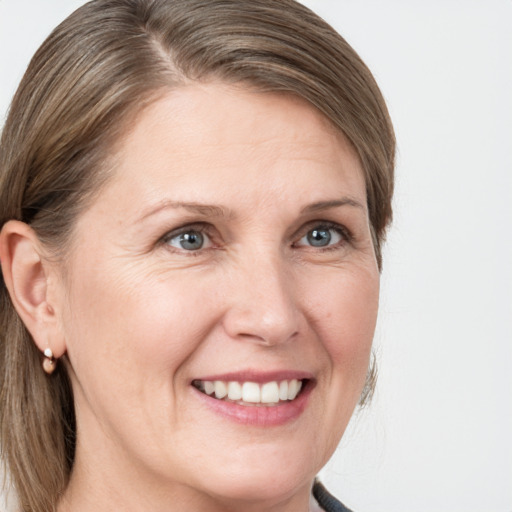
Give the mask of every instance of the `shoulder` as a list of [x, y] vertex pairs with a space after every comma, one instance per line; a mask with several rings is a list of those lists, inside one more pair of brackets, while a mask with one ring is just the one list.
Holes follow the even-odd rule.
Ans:
[[322, 509], [326, 512], [351, 512], [353, 511], [342, 504], [342, 503], [329, 493], [320, 481], [316, 480], [313, 487], [313, 495], [316, 500]]

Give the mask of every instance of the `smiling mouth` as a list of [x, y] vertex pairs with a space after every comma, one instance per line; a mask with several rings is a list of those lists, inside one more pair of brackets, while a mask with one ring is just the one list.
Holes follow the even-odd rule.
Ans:
[[248, 406], [274, 406], [294, 401], [300, 393], [307, 380], [289, 379], [291, 380], [272, 381], [264, 383], [229, 381], [211, 381], [193, 380], [192, 385], [201, 392], [215, 399], [224, 401], [233, 402], [239, 405]]

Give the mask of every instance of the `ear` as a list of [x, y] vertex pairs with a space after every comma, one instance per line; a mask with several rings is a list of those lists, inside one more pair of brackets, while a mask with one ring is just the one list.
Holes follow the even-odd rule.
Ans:
[[56, 268], [50, 264], [48, 260], [44, 258], [44, 251], [36, 234], [27, 224], [17, 221], [8, 221], [3, 227], [0, 233], [0, 256], [1, 268], [6, 285], [15, 308], [31, 335], [38, 348], [42, 352], [49, 347], [57, 359], [64, 354], [66, 349], [65, 342], [58, 316], [55, 311], [61, 311], [57, 302], [59, 295], [56, 290], [58, 283], [55, 274]]

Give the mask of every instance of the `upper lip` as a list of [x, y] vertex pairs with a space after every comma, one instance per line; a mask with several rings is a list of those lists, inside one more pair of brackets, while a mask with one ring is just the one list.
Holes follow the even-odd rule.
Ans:
[[291, 379], [304, 380], [311, 380], [315, 377], [310, 372], [294, 370], [257, 371], [257, 370], [248, 369], [248, 370], [203, 376], [193, 379], [193, 381], [200, 381], [249, 382], [262, 383], [276, 381], [293, 380]]

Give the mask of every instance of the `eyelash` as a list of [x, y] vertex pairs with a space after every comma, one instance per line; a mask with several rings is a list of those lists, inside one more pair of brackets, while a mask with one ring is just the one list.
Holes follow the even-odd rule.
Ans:
[[[323, 247], [310, 245], [305, 246], [314, 250], [323, 252], [335, 250], [353, 241], [353, 237], [350, 231], [345, 226], [329, 221], [318, 220], [308, 223], [305, 227], [300, 230], [301, 235], [299, 241], [306, 237], [311, 232], [315, 230], [320, 231], [327, 230], [336, 232], [340, 237], [340, 241], [334, 244]], [[292, 245], [296, 246], [297, 242]]]
[[[323, 252], [335, 250], [353, 241], [353, 236], [347, 228], [339, 224], [329, 221], [319, 220], [310, 222], [300, 230], [293, 238], [297, 241], [292, 244], [292, 247], [306, 247], [319, 252]], [[167, 233], [160, 239], [159, 243], [165, 246], [170, 250], [191, 256], [198, 256], [206, 251], [219, 248], [214, 241], [212, 232], [214, 228], [210, 224], [204, 223], [198, 223], [187, 225]], [[209, 239], [212, 246], [204, 248], [202, 247], [196, 250], [190, 250], [175, 248], [170, 245], [170, 241], [180, 236], [192, 232], [196, 232], [201, 234]], [[323, 247], [321, 246], [306, 245], [302, 246], [298, 245], [299, 242], [314, 230], [320, 231], [325, 230], [335, 231], [342, 238], [337, 243]]]

